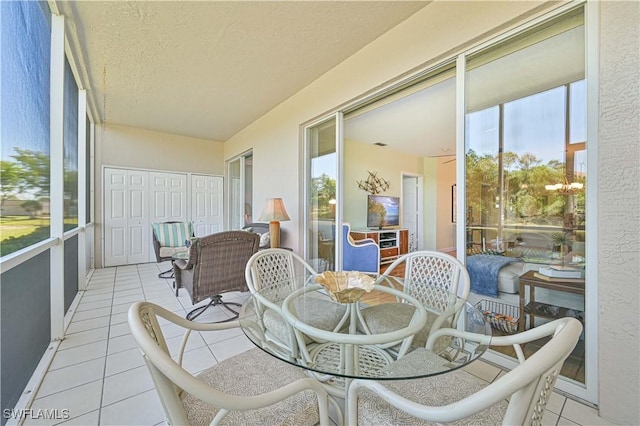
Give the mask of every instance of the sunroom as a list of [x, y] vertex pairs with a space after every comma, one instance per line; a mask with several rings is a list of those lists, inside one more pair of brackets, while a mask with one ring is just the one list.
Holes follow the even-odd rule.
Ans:
[[[194, 96], [202, 69], [167, 70], [165, 87], [146, 87], [144, 65], [175, 67], [174, 58], [119, 57], [111, 51], [126, 43], [112, 22], [141, 20], [137, 32], [170, 51], [177, 28], [159, 17], [203, 15], [215, 1], [196, 5], [127, 3], [129, 10], [114, 3], [2, 3], [3, 36], [2, 109], [2, 409], [34, 408], [43, 379], [82, 316], [78, 307], [98, 278], [134, 275], [150, 280], [158, 266], [151, 249], [151, 225], [163, 216], [148, 216], [141, 228], [140, 251], [133, 250], [136, 240], [119, 240], [111, 233], [106, 176], [111, 172], [180, 178], [185, 186], [178, 215], [193, 221], [192, 185], [199, 176], [220, 182], [219, 215], [207, 212], [205, 229], [237, 229], [259, 217], [265, 198], [283, 198], [291, 220], [282, 223], [281, 244], [309, 260], [321, 258], [339, 270], [342, 260], [341, 227], [328, 239], [323, 223], [350, 222], [353, 228], [367, 229], [367, 194], [356, 185], [374, 172], [391, 183], [385, 194], [400, 199], [403, 213], [410, 212], [411, 185], [418, 185], [413, 217], [400, 218], [401, 229], [410, 229], [409, 249], [428, 249], [452, 252], [461, 260], [492, 251], [517, 253], [525, 267], [538, 264], [539, 258], [583, 265], [585, 281], [583, 295], [550, 294], [568, 308], [583, 313], [585, 329], [578, 376], [564, 377], [557, 386], [560, 394], [596, 410], [600, 417], [619, 424], [638, 423], [638, 232], [638, 188], [626, 184], [637, 180], [638, 70], [638, 4], [624, 2], [510, 3], [437, 2], [400, 5], [386, 21], [373, 12], [370, 19], [385, 21], [385, 32], [365, 34], [361, 44], [285, 95], [220, 138], [196, 135], [188, 128], [217, 114], [206, 110], [184, 123], [165, 117], [166, 127], [152, 127], [153, 120], [130, 122], [121, 117], [144, 116], [126, 97], [145, 103], [147, 115], [163, 116], [162, 103], [189, 103], [188, 96], [175, 101], [176, 88]], [[5, 44], [15, 43], [4, 29], [25, 30], [20, 51], [33, 54], [28, 61]], [[35, 95], [25, 95], [7, 76], [28, 74]], [[498, 292], [495, 303], [518, 307], [518, 292]], [[344, 24], [344, 16], [355, 11], [346, 9], [322, 12], [329, 22]], [[486, 361], [510, 369], [510, 358], [491, 351]], [[305, 5], [294, 20], [309, 19], [322, 4]], [[420, 103], [423, 116], [408, 120], [407, 103]], [[226, 100], [227, 107], [236, 111], [252, 99]], [[132, 249], [121, 258], [112, 255], [117, 244]], [[304, 47], [308, 51], [336, 48], [341, 43]], [[223, 79], [236, 68], [230, 67], [209, 78]], [[565, 417], [560, 409], [557, 416], [586, 425], [590, 420]], [[105, 409], [103, 403], [72, 418]], [[15, 148], [10, 139], [19, 134], [24, 143]], [[107, 363], [107, 347], [104, 353], [90, 360]], [[562, 243], [553, 243], [557, 233], [570, 236]], [[296, 71], [277, 77], [286, 82]], [[393, 145], [405, 136], [408, 146]], [[100, 393], [109, 376], [100, 377]], [[128, 63], [104, 62], [113, 57]], [[107, 43], [97, 40], [109, 33]], [[478, 293], [477, 302], [489, 297]]]

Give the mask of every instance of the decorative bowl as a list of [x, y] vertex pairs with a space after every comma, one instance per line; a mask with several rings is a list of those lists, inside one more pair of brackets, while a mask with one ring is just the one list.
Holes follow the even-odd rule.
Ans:
[[315, 281], [324, 287], [332, 300], [341, 303], [353, 303], [358, 301], [365, 292], [370, 292], [373, 288], [375, 280], [370, 276], [356, 271], [340, 272], [326, 271], [316, 277]]

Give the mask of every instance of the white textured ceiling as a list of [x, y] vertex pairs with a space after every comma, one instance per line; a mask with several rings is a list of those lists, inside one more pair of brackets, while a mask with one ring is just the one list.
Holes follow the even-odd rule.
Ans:
[[66, 17], [72, 47], [87, 67], [79, 66], [79, 71], [101, 121], [224, 142], [237, 132], [427, 4], [423, 1], [339, 1], [224, 2], [220, 1], [58, 1], [57, 6]]

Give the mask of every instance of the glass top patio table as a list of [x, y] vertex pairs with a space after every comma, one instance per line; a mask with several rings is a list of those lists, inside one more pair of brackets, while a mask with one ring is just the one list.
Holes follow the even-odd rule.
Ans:
[[[241, 327], [248, 338], [258, 347], [277, 358], [320, 375], [381, 380], [411, 379], [436, 375], [457, 369], [479, 358], [490, 345], [491, 330], [482, 313], [476, 307], [454, 295], [448, 294], [451, 306], [458, 314], [454, 328], [461, 332], [474, 333], [474, 341], [458, 337], [440, 336], [436, 332], [427, 342], [426, 347], [410, 348], [413, 335], [425, 327], [427, 316], [436, 314], [427, 313], [420, 302], [399, 290], [381, 285], [376, 285], [371, 296], [354, 303], [339, 303], [331, 300], [323, 286], [316, 284], [305, 284], [310, 278], [301, 277], [267, 287], [251, 295], [242, 306], [239, 319]], [[380, 297], [397, 304], [395, 297], [414, 306], [415, 310], [412, 321], [391, 333], [365, 334], [357, 323], [362, 320], [360, 313], [370, 303], [376, 303]], [[274, 316], [274, 311], [293, 338], [289, 341], [298, 346], [290, 351], [285, 351], [271, 340], [264, 320], [266, 315]], [[335, 329], [326, 330], [313, 325], [319, 323], [310, 317], [320, 313], [325, 316], [335, 316]]]

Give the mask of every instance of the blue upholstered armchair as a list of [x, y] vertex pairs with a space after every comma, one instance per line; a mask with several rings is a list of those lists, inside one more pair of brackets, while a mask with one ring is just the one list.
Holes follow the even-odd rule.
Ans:
[[369, 238], [355, 241], [349, 237], [350, 231], [350, 225], [346, 222], [343, 226], [343, 270], [348, 271], [356, 271], [379, 274], [380, 252], [378, 244], [374, 240]]

